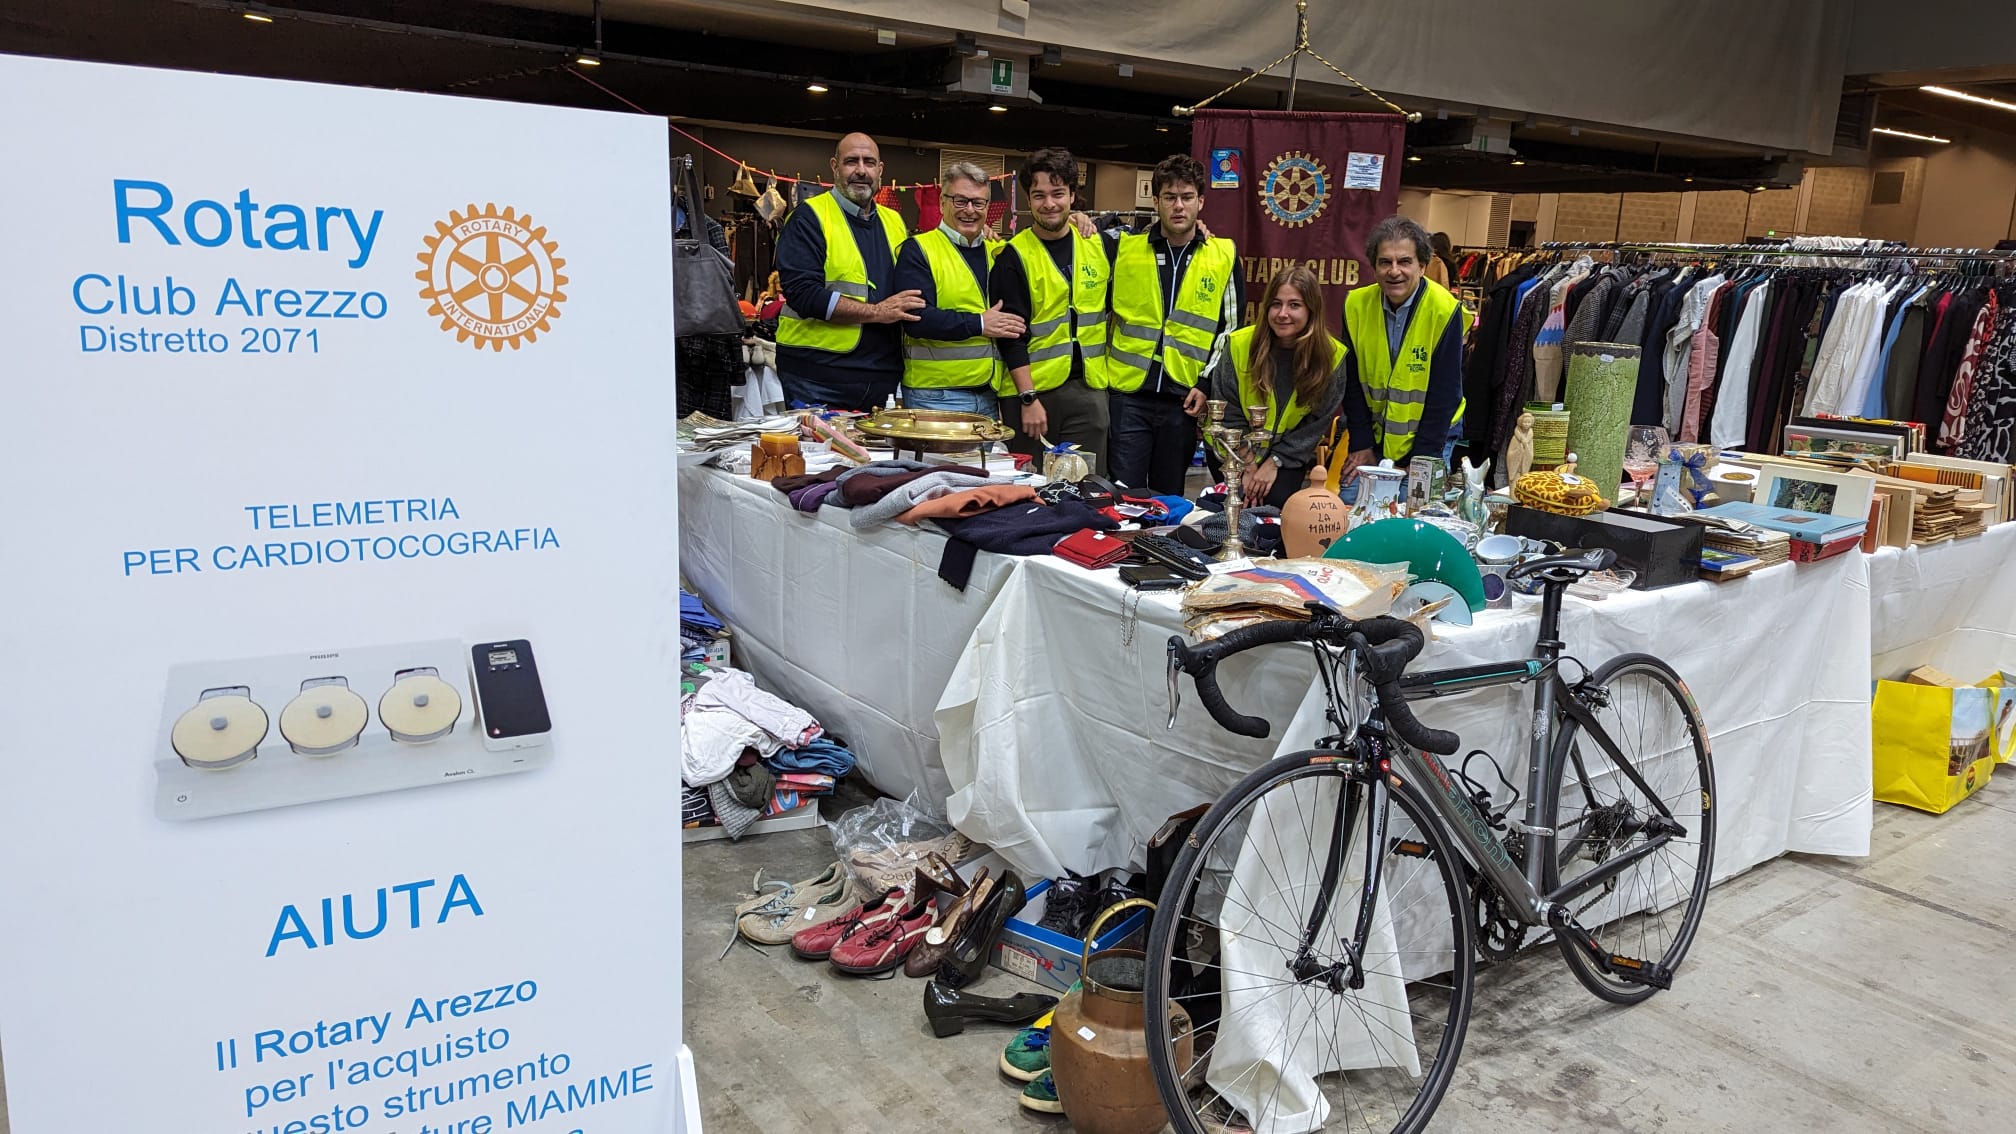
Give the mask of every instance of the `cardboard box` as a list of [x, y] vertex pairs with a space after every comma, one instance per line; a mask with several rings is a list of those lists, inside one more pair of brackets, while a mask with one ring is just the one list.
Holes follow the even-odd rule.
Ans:
[[[1062, 995], [1081, 977], [1084, 942], [1038, 926], [1047, 908], [1047, 894], [1053, 882], [1045, 879], [1030, 888], [1024, 909], [1005, 924], [993, 963], [996, 967], [1050, 987]], [[1136, 909], [1117, 919], [1109, 921], [1093, 945], [1092, 952], [1119, 947], [1131, 937], [1139, 936], [1133, 947], [1145, 947], [1148, 909]]]
[[1704, 532], [1703, 526], [1625, 509], [1614, 509], [1580, 517], [1570, 517], [1514, 505], [1507, 512], [1506, 529], [1510, 534], [1554, 541], [1571, 550], [1605, 548], [1616, 551], [1619, 566], [1634, 571], [1633, 589], [1647, 590], [1696, 581]]
[[1905, 679], [1905, 683], [1946, 688], [1961, 688], [1963, 683], [1933, 666], [1927, 665], [1913, 670]]

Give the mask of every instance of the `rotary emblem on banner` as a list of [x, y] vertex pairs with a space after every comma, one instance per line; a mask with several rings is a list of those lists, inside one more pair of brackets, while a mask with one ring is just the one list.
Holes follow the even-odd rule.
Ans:
[[559, 271], [566, 263], [543, 227], [535, 227], [531, 217], [490, 203], [480, 210], [472, 203], [465, 212], [452, 210], [446, 222], [437, 222], [418, 257], [422, 267], [415, 275], [423, 284], [419, 297], [430, 301], [429, 314], [440, 318], [442, 331], [454, 330], [458, 341], [470, 341], [479, 350], [486, 346], [495, 351], [536, 341], [559, 313], [568, 278]]
[[1258, 187], [1258, 194], [1269, 215], [1285, 227], [1299, 227], [1316, 220], [1321, 214], [1329, 199], [1331, 187], [1327, 170], [1319, 160], [1299, 151], [1290, 151], [1275, 158], [1264, 171]]

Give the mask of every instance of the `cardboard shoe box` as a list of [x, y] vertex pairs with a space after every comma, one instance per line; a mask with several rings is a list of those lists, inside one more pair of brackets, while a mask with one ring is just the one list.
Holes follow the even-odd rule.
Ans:
[[[1005, 924], [993, 963], [996, 967], [1052, 988], [1061, 995], [1080, 979], [1085, 942], [1038, 926], [1047, 908], [1047, 894], [1053, 882], [1044, 879], [1030, 888], [1025, 908]], [[1149, 910], [1136, 908], [1118, 918], [1109, 920], [1089, 951], [1094, 953], [1126, 944], [1131, 936], [1139, 938], [1130, 944], [1137, 948], [1145, 947]]]

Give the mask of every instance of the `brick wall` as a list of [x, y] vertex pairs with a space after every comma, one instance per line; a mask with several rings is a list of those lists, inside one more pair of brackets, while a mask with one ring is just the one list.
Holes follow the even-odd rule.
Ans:
[[1749, 194], [1740, 191], [1702, 192], [1697, 194], [1694, 222], [1689, 239], [1694, 243], [1734, 243], [1742, 241]]
[[1600, 242], [1616, 240], [1620, 206], [1620, 194], [1561, 194], [1559, 199], [1553, 235], [1554, 240]]
[[1676, 238], [1680, 209], [1680, 193], [1633, 193], [1622, 195], [1621, 216], [1618, 239], [1623, 241], [1654, 242], [1672, 241]]
[[1804, 232], [1811, 235], [1861, 236], [1863, 214], [1868, 195], [1869, 174], [1866, 169], [1851, 167], [1818, 167], [1809, 170], [1810, 194]]

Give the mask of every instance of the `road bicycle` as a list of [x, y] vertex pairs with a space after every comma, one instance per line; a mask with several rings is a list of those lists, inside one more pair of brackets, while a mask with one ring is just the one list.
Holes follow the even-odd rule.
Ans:
[[[1182, 672], [1191, 675], [1202, 703], [1225, 729], [1265, 738], [1269, 722], [1234, 712], [1218, 686], [1219, 663], [1265, 643], [1310, 643], [1327, 697], [1330, 735], [1239, 780], [1187, 833], [1162, 892], [1147, 947], [1146, 1020], [1154, 1077], [1177, 1134], [1335, 1130], [1412, 1132], [1425, 1129], [1450, 1084], [1467, 1029], [1478, 957], [1509, 960], [1531, 932], [1550, 933], [1577, 979], [1603, 1001], [1634, 1005], [1671, 986], [1701, 921], [1714, 853], [1713, 773], [1705, 729], [1687, 686], [1666, 662], [1644, 653], [1622, 654], [1591, 671], [1565, 652], [1559, 628], [1563, 592], [1584, 575], [1611, 567], [1615, 553], [1597, 549], [1528, 561], [1509, 574], [1541, 585], [1540, 624], [1532, 656], [1502, 663], [1405, 673], [1425, 643], [1419, 628], [1391, 617], [1354, 621], [1318, 603], [1307, 621], [1261, 622], [1202, 645], [1168, 644], [1172, 728]], [[1514, 815], [1521, 795], [1489, 754], [1474, 750], [1454, 769], [1439, 759], [1459, 752], [1459, 736], [1420, 724], [1411, 702], [1512, 685], [1534, 686], [1523, 816]], [[1498, 784], [1479, 784], [1467, 771], [1479, 757], [1491, 764]]]

